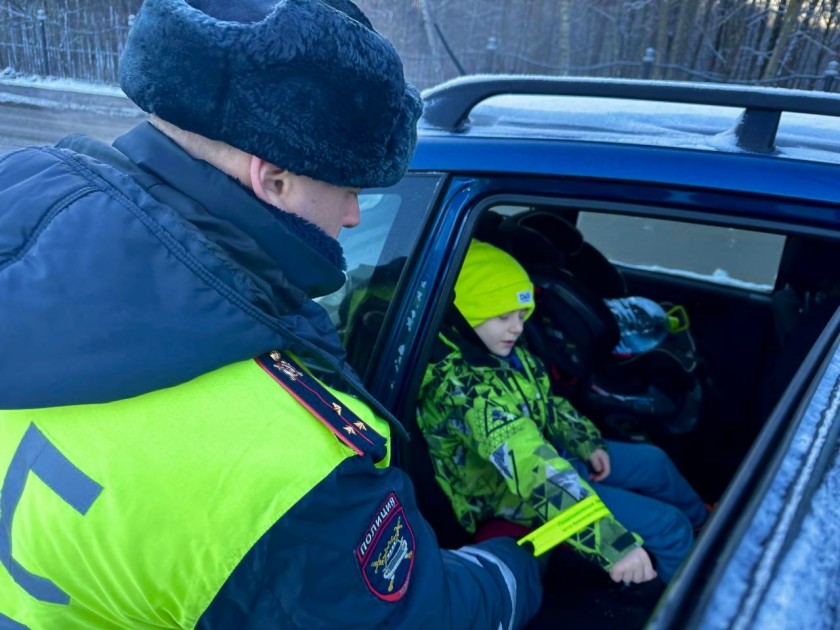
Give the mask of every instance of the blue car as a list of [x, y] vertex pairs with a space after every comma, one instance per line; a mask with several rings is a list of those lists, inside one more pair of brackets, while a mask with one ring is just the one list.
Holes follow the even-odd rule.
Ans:
[[[459, 545], [466, 539], [436, 481], [414, 416], [420, 382], [470, 239], [477, 237], [505, 246], [526, 263], [544, 295], [556, 300], [559, 310], [529, 320], [526, 343], [551, 364], [557, 390], [583, 408], [608, 436], [649, 441], [663, 447], [714, 511], [683, 567], [667, 589], [615, 588], [577, 566], [574, 580], [546, 584], [545, 608], [533, 627], [700, 628], [837, 627], [840, 562], [838, 433], [840, 396], [840, 353], [838, 347], [840, 280], [840, 94], [671, 82], [502, 76], [462, 77], [427, 91], [416, 154], [409, 174], [392, 188], [362, 191], [362, 225], [340, 235], [348, 263], [346, 287], [322, 300], [342, 334], [352, 363], [373, 393], [404, 423], [413, 437], [396, 455], [416, 483], [420, 504], [443, 544]], [[668, 339], [651, 350], [631, 356], [613, 352], [623, 324], [603, 304], [635, 295], [660, 304], [668, 314]]]

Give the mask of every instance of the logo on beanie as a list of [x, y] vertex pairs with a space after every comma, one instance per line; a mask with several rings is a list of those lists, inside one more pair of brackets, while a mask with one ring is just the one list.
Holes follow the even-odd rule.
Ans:
[[533, 298], [532, 293], [530, 290], [528, 290], [517, 292], [517, 297], [519, 305], [529, 305], [533, 303]]

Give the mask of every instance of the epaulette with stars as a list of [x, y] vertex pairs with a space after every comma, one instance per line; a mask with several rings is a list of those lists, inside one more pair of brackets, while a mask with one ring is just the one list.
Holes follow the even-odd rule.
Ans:
[[374, 430], [350, 409], [346, 407], [316, 379], [302, 369], [291, 355], [274, 350], [255, 358], [255, 361], [304, 407], [334, 433], [337, 438], [359, 455], [370, 455], [374, 461], [379, 461], [385, 457], [387, 451], [385, 438]]

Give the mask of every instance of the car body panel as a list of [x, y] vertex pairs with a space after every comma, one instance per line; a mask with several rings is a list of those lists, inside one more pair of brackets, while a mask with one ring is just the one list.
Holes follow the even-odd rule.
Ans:
[[[470, 175], [491, 174], [550, 175], [571, 178], [594, 178], [702, 190], [729, 191], [744, 195], [832, 204], [838, 202], [837, 180], [840, 175], [840, 165], [815, 164], [810, 162], [778, 159], [761, 155], [707, 153], [686, 149], [637, 147], [631, 144], [596, 144], [568, 141], [483, 139], [450, 137], [433, 137], [420, 141], [411, 167], [413, 171], [441, 171]], [[714, 173], [714, 180], [710, 182], [709, 173]]]

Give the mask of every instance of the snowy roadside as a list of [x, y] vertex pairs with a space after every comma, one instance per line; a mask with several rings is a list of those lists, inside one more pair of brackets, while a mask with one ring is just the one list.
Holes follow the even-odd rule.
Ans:
[[37, 108], [61, 109], [91, 112], [113, 116], [132, 117], [143, 117], [143, 112], [132, 103], [117, 86], [112, 86], [65, 79], [45, 78], [28, 75], [18, 75], [6, 69], [0, 73], [0, 104], [6, 103]]

